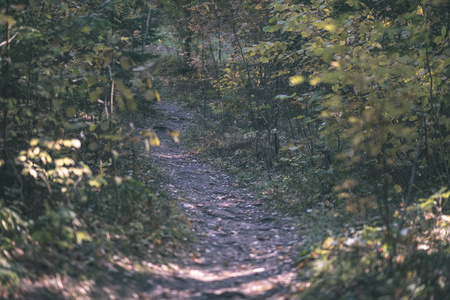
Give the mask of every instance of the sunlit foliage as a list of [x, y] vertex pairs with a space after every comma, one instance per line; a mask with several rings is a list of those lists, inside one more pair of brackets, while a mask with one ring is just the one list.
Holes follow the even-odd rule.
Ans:
[[[206, 68], [210, 73], [210, 82], [218, 94], [209, 104], [223, 127], [233, 127], [233, 133], [220, 136], [224, 152], [237, 158], [243, 166], [265, 167], [275, 179], [262, 195], [275, 199], [285, 198], [283, 203], [298, 211], [333, 210], [348, 223], [357, 222], [376, 228], [370, 247], [345, 245], [341, 236], [361, 235], [363, 231], [336, 230], [324, 257], [335, 257], [333, 268], [339, 268], [339, 261], [345, 256], [347, 267], [339, 276], [345, 277], [344, 273], [357, 263], [350, 251], [359, 251], [370, 271], [377, 266], [375, 274], [384, 280], [388, 278], [409, 288], [405, 295], [391, 289], [389, 293], [420, 298], [444, 296], [448, 283], [447, 275], [442, 275], [440, 286], [435, 285], [421, 273], [427, 263], [438, 266], [448, 264], [448, 256], [444, 244], [448, 243], [448, 223], [442, 221], [448, 214], [446, 187], [450, 185], [449, 67], [450, 63], [449, 31], [449, 4], [445, 1], [357, 1], [333, 0], [303, 1], [277, 0], [270, 3], [261, 0], [256, 5], [237, 5], [232, 1], [227, 2], [236, 14], [213, 13], [213, 7], [202, 4], [195, 6], [204, 20], [210, 18], [227, 30], [220, 35], [231, 37], [224, 48], [233, 49], [222, 61], [217, 60], [217, 39], [212, 38], [217, 31], [191, 26], [208, 35], [201, 49], [211, 49], [201, 65], [202, 77]], [[433, 232], [444, 232], [433, 245], [425, 249], [407, 248], [404, 237], [405, 229], [410, 233], [408, 241], [418, 242]], [[430, 221], [421, 223], [421, 231], [411, 229], [413, 216]], [[362, 269], [346, 279], [347, 284], [368, 270]], [[330, 295], [344, 297], [346, 292], [342, 290]], [[370, 253], [372, 246], [382, 250]], [[438, 270], [443, 274], [447, 272], [446, 267]], [[416, 265], [408, 264], [420, 257]], [[315, 292], [327, 286], [324, 282]]]
[[[21, 276], [35, 272], [19, 266], [25, 261], [33, 261], [36, 268], [54, 268], [60, 259], [45, 259], [42, 255], [57, 256], [58, 251], [69, 251], [81, 246], [83, 242], [90, 242], [89, 250], [102, 252], [104, 229], [98, 224], [130, 224], [129, 220], [137, 217], [133, 231], [152, 233], [158, 226], [154, 212], [160, 208], [159, 200], [143, 185], [130, 179], [138, 173], [136, 149], [145, 141], [154, 147], [156, 135], [135, 134], [134, 124], [122, 122], [131, 116], [143, 102], [160, 101], [160, 95], [153, 83], [152, 66], [143, 63], [151, 56], [146, 46], [157, 40], [155, 16], [156, 12], [147, 1], [103, 1], [99, 0], [79, 1], [0, 1], [0, 252], [0, 296], [7, 296]], [[139, 195], [132, 194], [130, 190], [140, 191]], [[135, 157], [126, 162], [122, 157]]]

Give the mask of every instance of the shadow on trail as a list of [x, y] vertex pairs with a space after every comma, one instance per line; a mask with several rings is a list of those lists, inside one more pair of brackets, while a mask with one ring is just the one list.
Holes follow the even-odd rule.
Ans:
[[180, 200], [179, 205], [191, 222], [196, 239], [189, 254], [174, 260], [170, 270], [161, 270], [160, 274], [148, 283], [155, 285], [144, 292], [148, 299], [288, 299], [296, 285], [295, 257], [296, 249], [301, 243], [293, 220], [272, 211], [265, 211], [258, 200], [254, 198], [248, 190], [233, 183], [229, 176], [200, 161], [181, 145], [175, 143], [164, 131], [171, 130], [184, 131], [193, 121], [193, 116], [175, 104], [164, 102], [157, 105], [166, 117], [156, 125], [155, 129], [161, 140], [161, 146], [152, 148], [152, 156], [168, 176], [171, 195]]
[[179, 106], [167, 102], [158, 104], [159, 109], [166, 115], [154, 128], [161, 140], [161, 147], [152, 147], [152, 157], [164, 171], [169, 179], [168, 187], [172, 196], [178, 200], [178, 205], [192, 225], [195, 241], [176, 253], [169, 251], [159, 258], [144, 258], [126, 254], [116, 255], [95, 271], [83, 270], [90, 274], [89, 279], [81, 275], [74, 278], [67, 276], [60, 276], [63, 281], [59, 282], [57, 271], [43, 281], [46, 285], [31, 284], [26, 299], [69, 299], [166, 300], [247, 299], [290, 299], [290, 296], [298, 287], [295, 257], [301, 242], [294, 222], [289, 218], [270, 210], [265, 210], [261, 202], [246, 189], [235, 183], [229, 175], [212, 168], [173, 140], [166, 132], [172, 130], [183, 132], [193, 121], [193, 117]]

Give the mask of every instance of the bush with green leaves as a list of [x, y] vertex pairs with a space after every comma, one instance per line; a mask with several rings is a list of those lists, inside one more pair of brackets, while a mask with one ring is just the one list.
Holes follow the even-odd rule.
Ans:
[[[155, 134], [137, 135], [133, 124], [124, 124], [124, 117], [135, 114], [138, 101], [160, 100], [159, 92], [153, 84], [153, 66], [145, 63], [152, 55], [146, 47], [157, 40], [158, 14], [148, 1], [141, 0], [125, 1], [121, 0], [57, 1], [51, 0], [33, 1], [0, 1], [0, 228], [0, 290], [17, 285], [21, 276], [32, 276], [34, 271], [32, 262], [38, 258], [53, 257], [53, 261], [64, 260], [62, 253], [68, 253], [66, 260], [70, 260], [70, 254], [95, 238], [93, 249], [103, 243], [104, 232], [119, 219], [142, 218], [144, 214], [154, 214], [151, 203], [155, 196], [140, 183], [122, 179], [117, 163], [118, 158], [128, 155], [128, 150], [121, 151], [125, 144], [139, 148], [141, 144], [155, 138]], [[112, 214], [121, 218], [106, 218], [95, 208], [109, 201], [113, 209]], [[114, 190], [112, 198], [101, 198]], [[138, 198], [137, 190], [143, 193]], [[156, 228], [148, 227], [149, 232]]]
[[[222, 153], [237, 159], [228, 161], [227, 168], [242, 170], [248, 161], [263, 162], [269, 182], [260, 184], [268, 187], [263, 196], [296, 204], [302, 212], [327, 211], [341, 220], [342, 234], [353, 235], [349, 228], [362, 224], [375, 228], [376, 243], [348, 247], [337, 233], [332, 239], [325, 260], [330, 259], [330, 268], [337, 274], [334, 279], [347, 276], [345, 287], [351, 292], [347, 296], [343, 290], [331, 295], [349, 297], [366, 284], [357, 277], [369, 270], [377, 269], [374, 279], [368, 275], [365, 279], [377, 283], [366, 292], [382, 297], [387, 295], [374, 289], [384, 289], [383, 280], [398, 284], [407, 291], [403, 294], [389, 287], [387, 293], [420, 298], [439, 297], [446, 292], [448, 270], [436, 266], [447, 264], [447, 220], [449, 206], [444, 200], [432, 215], [424, 206], [434, 207], [437, 198], [428, 196], [450, 185], [450, 113], [448, 100], [450, 67], [449, 16], [450, 4], [442, 0], [411, 1], [331, 0], [297, 1], [278, 0], [274, 1], [259, 1], [256, 7], [242, 7], [241, 16], [258, 8], [265, 20], [256, 24], [253, 18], [241, 23], [237, 17], [231, 21], [223, 17], [222, 22], [230, 21], [227, 33], [234, 39], [227, 45], [235, 50], [223, 63], [215, 61], [213, 47], [208, 54], [212, 59], [203, 59], [202, 70], [216, 71], [208, 79], [219, 97], [210, 101], [217, 120], [231, 124], [233, 139], [228, 139], [226, 131], [211, 133], [204, 145], [224, 149]], [[438, 243], [424, 251], [418, 240], [434, 240], [436, 230], [442, 233]], [[426, 229], [409, 231], [415, 210], [418, 224]], [[426, 276], [424, 270], [432, 272], [428, 266], [434, 266], [442, 276]], [[231, 151], [225, 151], [238, 139], [242, 143]], [[314, 292], [325, 290], [328, 284], [325, 280]], [[260, 173], [247, 180], [251, 182], [263, 178]], [[207, 49], [209, 39], [204, 38], [201, 49]], [[198, 7], [205, 19], [207, 7]], [[406, 239], [402, 235], [406, 229], [412, 235]], [[365, 234], [370, 231], [368, 226], [357, 234]], [[361, 270], [353, 267], [362, 262]], [[202, 33], [215, 32], [209, 28]]]

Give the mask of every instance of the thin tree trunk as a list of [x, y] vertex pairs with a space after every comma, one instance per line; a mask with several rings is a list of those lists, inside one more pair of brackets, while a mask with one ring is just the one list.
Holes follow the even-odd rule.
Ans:
[[252, 123], [256, 124], [256, 121], [253, 110], [252, 100], [254, 89], [254, 85], [252, 80], [249, 66], [244, 54], [242, 46], [238, 36], [234, 19], [235, 14], [232, 8], [231, 11], [231, 21], [232, 29], [239, 52], [243, 62], [246, 69], [247, 77], [247, 82], [248, 86], [246, 90], [247, 90], [247, 94], [249, 105], [250, 112], [250, 116]]
[[151, 1], [149, 0], [148, 3], [148, 11], [146, 23], [146, 29], [145, 33], [144, 38], [142, 49], [142, 53], [146, 52], [145, 51], [146, 45], [146, 40], [148, 36], [149, 32], [149, 28], [151, 16]]

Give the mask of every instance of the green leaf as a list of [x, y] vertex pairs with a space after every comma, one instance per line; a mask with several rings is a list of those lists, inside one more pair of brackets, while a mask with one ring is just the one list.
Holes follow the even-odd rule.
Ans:
[[122, 56], [120, 59], [120, 63], [123, 69], [124, 68], [125, 70], [129, 70], [130, 68], [130, 62], [129, 58]]
[[126, 104], [127, 110], [131, 111], [133, 112], [137, 110], [137, 105], [134, 99], [133, 98], [130, 98], [126, 99]]
[[151, 101], [155, 99], [156, 97], [156, 95], [154, 91], [150, 89], [146, 91], [143, 96], [144, 96], [144, 97], [147, 101]]
[[442, 42], [442, 37], [440, 36], [438, 36], [432, 41], [436, 44], [441, 44]]
[[281, 99], [282, 100], [290, 98], [290, 96], [286, 95], [278, 95], [274, 98], [279, 99]]
[[323, 105], [319, 104], [320, 105], [315, 106], [314, 110], [317, 111], [321, 111], [323, 109]]

